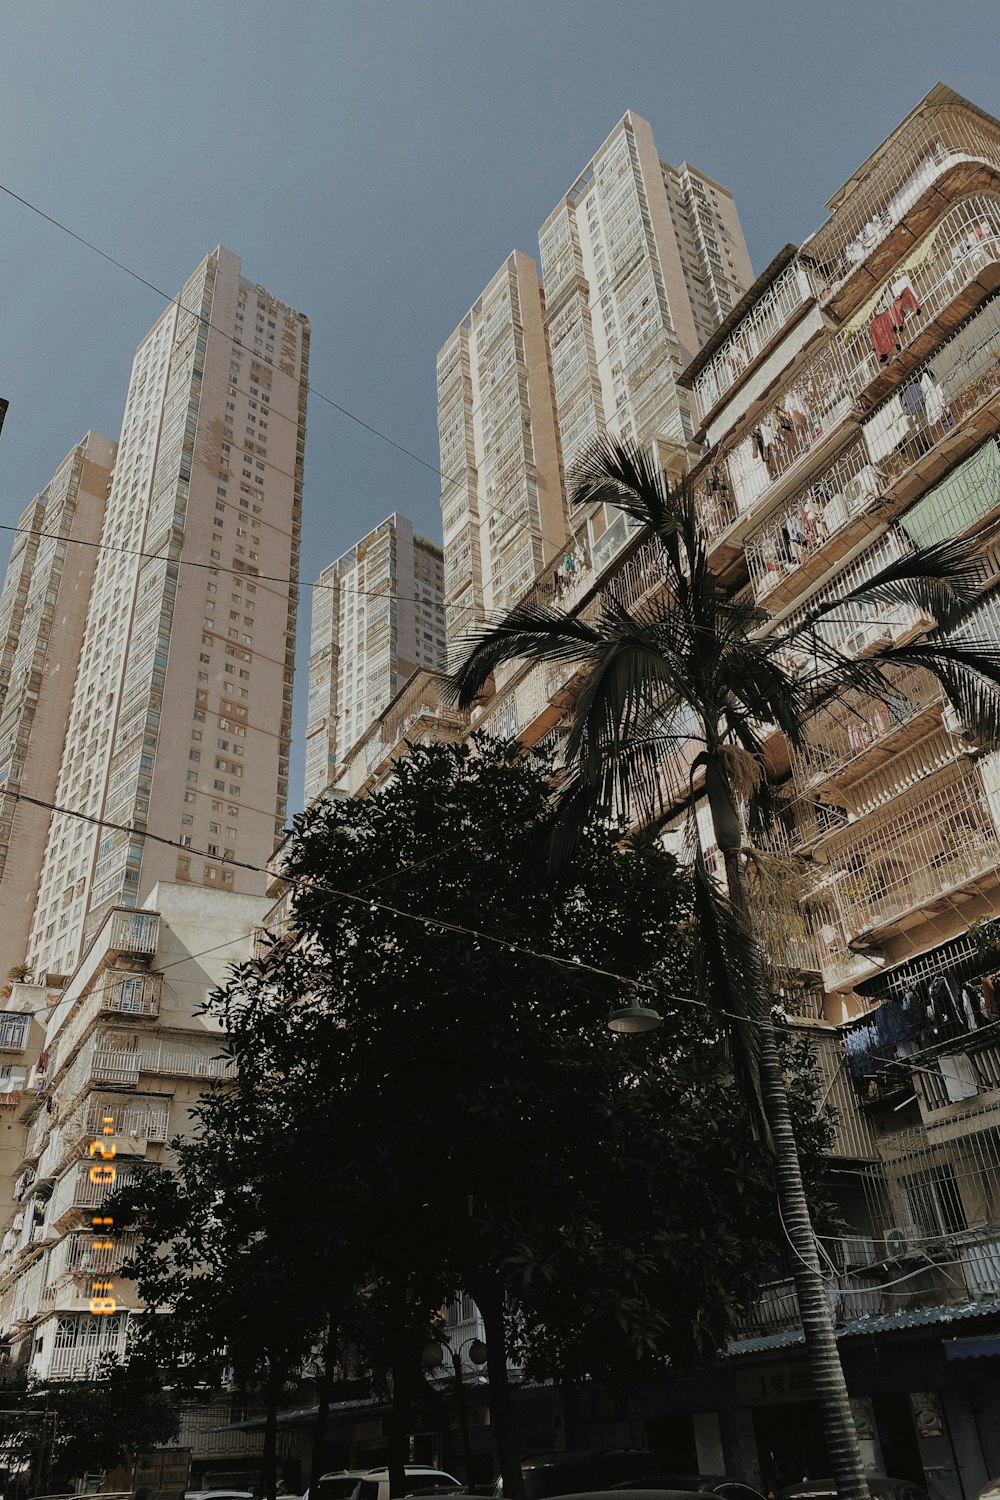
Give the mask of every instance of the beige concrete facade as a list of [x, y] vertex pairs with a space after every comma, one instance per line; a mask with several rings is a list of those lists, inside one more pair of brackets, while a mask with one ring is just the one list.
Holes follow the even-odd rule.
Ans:
[[345, 755], [416, 671], [444, 667], [446, 657], [443, 556], [438, 545], [414, 534], [411, 522], [395, 512], [321, 573], [313, 593], [305, 785], [306, 803], [322, 793], [336, 780]]
[[[6, 793], [20, 790], [44, 803], [54, 800], [70, 706], [77, 675], [89, 601], [117, 445], [92, 431], [70, 451], [47, 486], [22, 513], [0, 600], [0, 788]], [[0, 797], [0, 977], [24, 959], [50, 819], [49, 811], [7, 795]]]
[[449, 640], [457, 640], [473, 621], [509, 607], [565, 544], [566, 518], [547, 336], [537, 267], [527, 255], [512, 252], [437, 357], [443, 529]]
[[[96, 1245], [91, 1219], [114, 1186], [123, 1184], [137, 1162], [168, 1162], [167, 1141], [190, 1128], [190, 1110], [211, 1079], [225, 1076], [218, 1021], [195, 1013], [210, 992], [224, 981], [230, 965], [252, 957], [256, 933], [272, 902], [267, 898], [173, 883], [158, 884], [143, 909], [117, 907], [108, 913], [87, 955], [62, 990], [43, 992], [44, 1023], [33, 1022], [34, 1061], [21, 1088], [0, 1096], [0, 1169], [8, 1168], [0, 1193], [9, 1205], [0, 1221], [0, 1340], [10, 1343], [12, 1360], [40, 1379], [92, 1378], [105, 1355], [125, 1353], [129, 1314], [141, 1307], [133, 1287], [115, 1274], [132, 1247], [132, 1236], [111, 1231], [105, 1248]], [[105, 1118], [113, 1123], [114, 1181], [94, 1183], [87, 1143], [101, 1135]], [[8, 1005], [29, 1005], [32, 986], [16, 985]], [[115, 1309], [99, 1317], [90, 1308], [92, 1297], [113, 1299]]]
[[[33, 970], [70, 973], [110, 907], [140, 903], [158, 881], [174, 879], [250, 893], [264, 890], [264, 877], [232, 863], [266, 864], [284, 821], [288, 777], [309, 339], [308, 320], [242, 276], [239, 258], [221, 246], [201, 264], [140, 345], [134, 362], [102, 539], [109, 544], [99, 555], [55, 798], [61, 806], [134, 830], [130, 833], [55, 814], [50, 827], [26, 958]], [[192, 850], [191, 854], [141, 837], [146, 825]], [[260, 574], [288, 582], [255, 581]]]
[[541, 295], [534, 262], [515, 251], [443, 347], [436, 362], [449, 640], [457, 643], [473, 621], [506, 609], [535, 585], [543, 602], [561, 602], [583, 571], [602, 567], [624, 544], [630, 532], [623, 519], [601, 507], [567, 516], [566, 477], [590, 443], [608, 433], [655, 445], [666, 468], [686, 468], [694, 427], [690, 397], [676, 378], [751, 282], [752, 272], [732, 194], [686, 163], [676, 169], [660, 159], [649, 124], [631, 112], [625, 115], [540, 230]]

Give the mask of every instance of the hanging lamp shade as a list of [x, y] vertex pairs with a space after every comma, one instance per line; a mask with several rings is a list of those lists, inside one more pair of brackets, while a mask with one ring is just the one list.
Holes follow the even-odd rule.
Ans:
[[641, 1006], [633, 999], [625, 1006], [612, 1011], [608, 1019], [609, 1030], [620, 1033], [640, 1033], [654, 1030], [662, 1024], [662, 1018], [656, 1010]]

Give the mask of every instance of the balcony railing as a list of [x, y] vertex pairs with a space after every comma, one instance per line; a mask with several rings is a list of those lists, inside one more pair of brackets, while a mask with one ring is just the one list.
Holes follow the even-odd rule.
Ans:
[[837, 334], [845, 347], [846, 367], [854, 389], [866, 387], [907, 348], [913, 345], [968, 286], [972, 305], [997, 284], [997, 270], [980, 287], [977, 280], [1000, 259], [1000, 196], [979, 194], [957, 203], [918, 247], [895, 266], [884, 283]]
[[796, 261], [786, 267], [697, 376], [694, 383], [702, 421], [709, 412], [775, 338], [791, 317], [813, 294], [804, 268]]
[[894, 924], [903, 915], [961, 887], [996, 876], [1000, 860], [1000, 840], [978, 771], [954, 767], [944, 773], [935, 792], [921, 796], [910, 793], [895, 806], [894, 816], [864, 821], [856, 834], [850, 826], [830, 840], [826, 849], [829, 869], [823, 897], [835, 905], [845, 932], [850, 935]]
[[747, 563], [757, 602], [766, 600], [791, 577], [796, 591], [834, 561], [833, 543], [846, 531], [851, 520], [869, 511], [881, 493], [882, 479], [876, 467], [872, 465], [864, 442], [859, 439], [746, 541]]
[[826, 224], [805, 243], [801, 255], [813, 266], [820, 297], [830, 302], [864, 263], [877, 263], [876, 250], [900, 223], [907, 220], [911, 237], [923, 227], [924, 212], [919, 213], [920, 223], [913, 225], [914, 211], [932, 187], [951, 177], [956, 193], [978, 185], [981, 164], [1000, 171], [1000, 136], [994, 126], [958, 102], [947, 102], [927, 109], [902, 127], [897, 136], [855, 186], [843, 192]]
[[152, 957], [157, 951], [160, 921], [159, 914], [134, 911], [116, 911], [111, 914], [109, 922], [98, 934], [96, 945], [103, 946], [108, 953]]
[[887, 484], [895, 484], [910, 468], [937, 447], [956, 442], [967, 418], [1000, 392], [1000, 298], [994, 297], [952, 334], [933, 355], [914, 369], [898, 392], [887, 399], [863, 425], [863, 433], [872, 458]]
[[[884, 644], [899, 643], [929, 628], [934, 623], [910, 606], [867, 600], [846, 601], [799, 635], [791, 654], [803, 671], [812, 666], [810, 643], [813, 632], [824, 646], [852, 657], [859, 657]], [[894, 525], [811, 598], [808, 605], [788, 616], [782, 628], [789, 630], [797, 628], [820, 602], [840, 599], [845, 592], [863, 585], [886, 566], [911, 554], [914, 550], [913, 544], [900, 527]]]
[[[973, 405], [984, 399], [976, 378], [987, 373], [991, 361], [981, 358], [982, 339], [964, 338], [958, 361], [948, 342], [934, 355], [931, 375], [923, 365], [900, 378], [884, 366], [873, 343], [891, 335], [887, 362], [928, 334], [922, 345], [929, 348], [940, 313], [972, 285], [975, 298], [984, 296], [996, 280], [979, 284], [985, 268], [1000, 260], [1000, 199], [981, 197], [959, 206], [934, 235], [924, 271], [898, 269], [872, 305], [890, 297], [889, 308], [842, 335], [831, 335], [784, 385], [749, 433], [724, 447], [700, 474], [696, 486], [707, 531], [715, 540], [741, 516], [751, 513], [796, 466], [858, 412], [857, 401], [875, 399], [887, 379], [899, 383], [877, 416], [863, 424], [870, 457], [883, 483], [890, 482], [935, 443], [941, 433], [953, 427], [959, 412], [949, 409], [960, 387], [975, 386]], [[847, 522], [835, 505], [831, 535]], [[996, 342], [996, 330], [990, 326], [989, 340]], [[794, 509], [809, 503], [804, 495]], [[974, 371], [968, 362], [979, 354]]]
[[0, 1012], [0, 1051], [23, 1052], [26, 1047], [31, 1020], [30, 1016]]
[[125, 1317], [95, 1318], [83, 1313], [77, 1323], [82, 1331], [88, 1320], [102, 1330], [110, 1323], [121, 1324], [115, 1330], [89, 1337], [82, 1333], [77, 1343], [53, 1347], [44, 1371], [51, 1379], [93, 1379], [109, 1356], [119, 1362], [124, 1359], [127, 1345], [127, 1338]]
[[795, 753], [792, 765], [794, 785], [801, 796], [809, 796], [825, 783], [836, 782], [839, 789], [855, 782], [872, 767], [928, 731], [939, 718], [944, 704], [943, 692], [933, 675], [916, 668], [891, 668], [889, 674], [893, 690], [883, 698], [851, 693], [831, 703], [810, 720], [807, 740]]

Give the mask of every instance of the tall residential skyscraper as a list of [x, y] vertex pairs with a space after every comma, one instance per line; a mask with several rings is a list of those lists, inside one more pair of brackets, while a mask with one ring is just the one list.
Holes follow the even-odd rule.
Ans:
[[307, 803], [333, 782], [338, 763], [418, 667], [443, 668], [446, 654], [443, 602], [443, 560], [441, 548], [414, 533], [411, 522], [395, 512], [321, 573], [313, 597], [306, 754], [305, 796]]
[[565, 475], [593, 439], [608, 434], [659, 444], [666, 464], [682, 456], [694, 432], [690, 396], [676, 379], [754, 279], [735, 205], [730, 192], [686, 163], [677, 169], [660, 159], [648, 123], [630, 112], [626, 114], [540, 229], [541, 296], [534, 262], [518, 252], [511, 256], [443, 347], [437, 365], [449, 639], [457, 640], [473, 619], [509, 606], [550, 565], [570, 580], [592, 562], [602, 566], [628, 534], [623, 518], [601, 507], [567, 518], [563, 491]]
[[[96, 562], [115, 455], [115, 443], [91, 431], [63, 460], [49, 484], [36, 496], [20, 518], [0, 600], [0, 793], [20, 792], [42, 802], [53, 802], [76, 679]], [[0, 962], [2, 972], [24, 959], [50, 817], [49, 810], [4, 794], [0, 798]]]
[[562, 545], [567, 530], [542, 297], [535, 264], [528, 256], [513, 252], [440, 352], [437, 363], [443, 524], [449, 637], [456, 640], [473, 620], [510, 605]]
[[690, 399], [675, 380], [754, 278], [732, 194], [686, 165], [676, 170], [660, 159], [648, 122], [628, 112], [544, 223], [540, 232], [540, 258], [560, 436], [567, 470], [589, 442], [606, 432], [647, 443], [656, 438], [684, 444], [693, 434]]
[[[129, 834], [56, 813], [50, 825], [27, 956], [33, 969], [69, 973], [108, 909], [137, 904], [159, 880], [190, 880], [258, 895], [266, 878], [228, 862], [266, 864], [284, 820], [288, 775], [309, 339], [309, 320], [242, 276], [239, 257], [220, 247], [204, 260], [143, 340], [134, 361], [68, 724], [54, 800], [66, 807], [134, 830]], [[142, 836], [146, 826], [192, 847], [191, 856]]]

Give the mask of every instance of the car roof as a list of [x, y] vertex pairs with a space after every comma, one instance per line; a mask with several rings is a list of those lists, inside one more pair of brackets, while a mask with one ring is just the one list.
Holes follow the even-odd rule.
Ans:
[[[630, 1489], [629, 1494], [637, 1500], [665, 1500], [665, 1497], [674, 1497], [674, 1500], [690, 1500], [691, 1491], [682, 1489], [666, 1490], [661, 1488], [643, 1489]], [[606, 1488], [604, 1489], [595, 1489], [559, 1497], [559, 1500], [620, 1500], [621, 1489]]]
[[[616, 1482], [611, 1488], [632, 1490], [645, 1487], [661, 1489], [673, 1489], [690, 1492], [715, 1484], [743, 1484], [744, 1482], [727, 1475], [715, 1474], [706, 1475], [692, 1474], [670, 1474], [664, 1475], [653, 1473], [639, 1478]], [[745, 1488], [754, 1489], [751, 1484]]]

